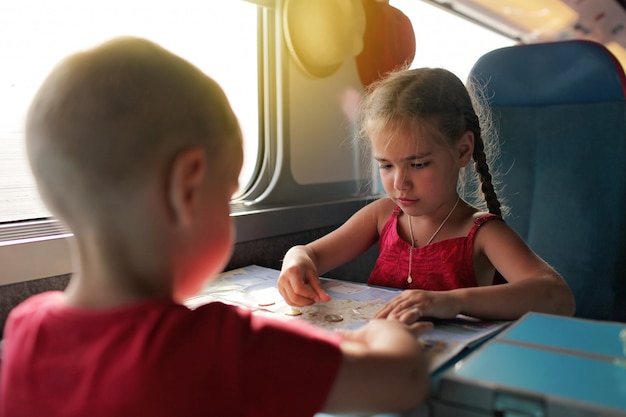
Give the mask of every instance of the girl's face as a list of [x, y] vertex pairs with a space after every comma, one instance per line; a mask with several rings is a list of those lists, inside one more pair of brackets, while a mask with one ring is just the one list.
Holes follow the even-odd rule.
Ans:
[[371, 137], [373, 156], [378, 163], [383, 186], [388, 196], [406, 213], [412, 216], [428, 215], [457, 197], [456, 187], [460, 168], [468, 164], [473, 150], [473, 135], [468, 131], [453, 149], [435, 140], [425, 129], [412, 129], [407, 127], [390, 131], [384, 129]]

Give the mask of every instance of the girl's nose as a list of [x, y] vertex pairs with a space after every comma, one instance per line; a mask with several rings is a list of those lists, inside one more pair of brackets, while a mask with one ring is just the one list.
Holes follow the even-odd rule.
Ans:
[[404, 170], [397, 170], [396, 174], [394, 177], [394, 188], [399, 191], [401, 191], [406, 190], [410, 188], [410, 182], [407, 178], [406, 173]]

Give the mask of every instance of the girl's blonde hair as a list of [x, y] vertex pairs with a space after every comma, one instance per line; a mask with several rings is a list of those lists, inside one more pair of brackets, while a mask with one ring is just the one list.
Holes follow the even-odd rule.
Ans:
[[423, 129], [432, 134], [435, 139], [452, 148], [465, 132], [470, 131], [474, 134], [474, 150], [473, 155], [475, 174], [465, 169], [460, 172], [459, 191], [474, 204], [494, 214], [502, 215], [502, 207], [495, 190], [493, 177], [489, 167], [488, 159], [493, 162], [497, 156], [497, 137], [485, 142], [486, 133], [493, 132], [491, 118], [479, 89], [471, 81], [468, 89], [453, 73], [441, 68], [403, 69], [393, 73], [369, 87], [361, 104], [360, 119], [360, 137], [367, 139], [372, 133], [384, 131], [389, 132], [400, 127]]

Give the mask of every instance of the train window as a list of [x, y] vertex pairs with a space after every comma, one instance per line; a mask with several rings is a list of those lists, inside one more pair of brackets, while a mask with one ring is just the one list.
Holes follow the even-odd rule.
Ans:
[[189, 60], [217, 81], [224, 89], [241, 123], [245, 141], [245, 160], [240, 181], [243, 191], [254, 175], [259, 147], [259, 133], [257, 35], [257, 6], [243, 1], [211, 1], [179, 0], [175, 2], [160, 0], [57, 0], [53, 1], [22, 0], [0, 4], [0, 127], [0, 223], [48, 217], [48, 213], [39, 200], [23, 149], [23, 126], [25, 113], [34, 93], [54, 64], [67, 55], [81, 49], [87, 48], [116, 36], [127, 35], [144, 37], [156, 42]]
[[[354, 60], [345, 60], [341, 66], [327, 76], [314, 74], [298, 65], [297, 47], [294, 51], [288, 50], [290, 62], [286, 85], [288, 110], [284, 117], [289, 120], [285, 128], [285, 143], [288, 147], [286, 158], [291, 176], [277, 186], [274, 195], [289, 203], [325, 202], [345, 198], [358, 198], [368, 193], [378, 194], [380, 190], [370, 178], [377, 175], [377, 170], [372, 170], [370, 160], [364, 160], [353, 147], [354, 128], [352, 114], [363, 88], [359, 80]], [[439, 6], [422, 1], [410, 0], [391, 0], [389, 4], [403, 12], [411, 21], [416, 37], [416, 54], [412, 67], [443, 67], [453, 72], [465, 81], [472, 66], [480, 56], [493, 49], [512, 45], [517, 41], [464, 19]], [[303, 31], [304, 20], [298, 28]]]
[[480, 57], [491, 50], [515, 44], [517, 41], [455, 15], [442, 6], [438, 6], [428, 2], [411, 0], [391, 0], [389, 3], [403, 12], [411, 20], [416, 39], [416, 55], [411, 67], [442, 67], [454, 72], [462, 81], [466, 80], [473, 65]]
[[[119, 35], [133, 35], [151, 39], [192, 62], [222, 85], [241, 123], [244, 135], [245, 157], [240, 194], [232, 207], [239, 242], [339, 224], [379, 190], [376, 186], [377, 170], [353, 148], [354, 128], [351, 111], [362, 90], [354, 60], [346, 60], [330, 77], [311, 77], [299, 69], [283, 40], [285, 22], [277, 5], [285, 2], [270, 0], [205, 1], [123, 0], [21, 0], [0, 3], [0, 259], [5, 260], [2, 273], [12, 280], [25, 280], [69, 272], [70, 264], [66, 246], [66, 231], [52, 219], [39, 201], [23, 150], [23, 126], [25, 112], [35, 91], [56, 62], [71, 53]], [[458, 17], [441, 7], [417, 0], [390, 0], [390, 4], [404, 12], [411, 19], [416, 36], [417, 54], [412, 66], [442, 66], [452, 71], [464, 80], [474, 62], [489, 50], [513, 44], [513, 40]]]

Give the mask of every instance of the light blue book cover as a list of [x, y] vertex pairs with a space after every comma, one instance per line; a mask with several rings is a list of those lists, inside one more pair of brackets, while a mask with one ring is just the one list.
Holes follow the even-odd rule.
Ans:
[[541, 416], [564, 415], [588, 416], [595, 415], [626, 415], [626, 363], [622, 338], [625, 333], [626, 323], [605, 322], [533, 313], [529, 313], [498, 336], [479, 349], [442, 376], [438, 398], [442, 406], [435, 404], [433, 416], [437, 417], [449, 415], [436, 410], [458, 407], [497, 412], [519, 412]]

